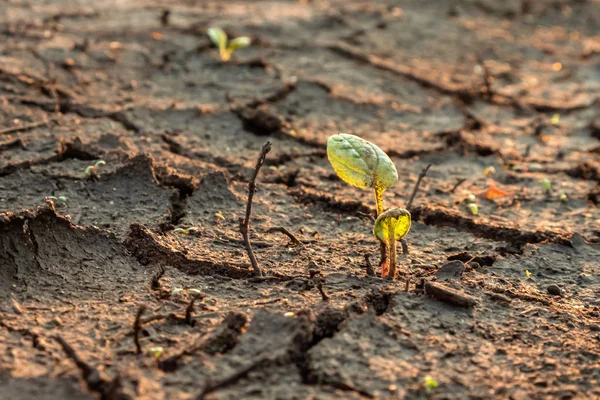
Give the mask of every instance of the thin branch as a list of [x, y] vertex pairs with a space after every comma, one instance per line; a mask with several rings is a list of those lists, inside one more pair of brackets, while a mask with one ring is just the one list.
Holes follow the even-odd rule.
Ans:
[[252, 202], [256, 187], [256, 179], [261, 168], [265, 161], [266, 155], [271, 149], [271, 142], [267, 141], [262, 148], [252, 177], [249, 183], [249, 190], [247, 202], [245, 218], [240, 220], [240, 229], [248, 255], [256, 276], [261, 277], [263, 276], [263, 272], [259, 265], [253, 252], [249, 238], [249, 226], [252, 207]]
[[112, 381], [110, 381], [101, 374], [97, 369], [81, 359], [70, 345], [60, 336], [56, 336], [55, 339], [69, 358], [74, 362], [81, 373], [89, 390], [100, 394], [101, 399], [124, 399], [120, 394], [120, 381], [117, 377]]
[[43, 121], [38, 121], [27, 124], [6, 128], [0, 130], [0, 135], [6, 134], [33, 129], [40, 126], [46, 125], [50, 122], [47, 120], [41, 120]]
[[289, 230], [284, 227], [270, 227], [267, 232], [270, 233], [277, 232], [281, 233], [285, 235], [290, 239], [293, 244], [303, 246], [303, 243], [292, 234]]
[[142, 351], [139, 339], [139, 335], [142, 328], [141, 322], [141, 318], [146, 309], [146, 307], [142, 305], [138, 309], [134, 323], [133, 329], [134, 333], [134, 341], [136, 349], [136, 353], [139, 354], [143, 353], [142, 352]]
[[375, 272], [372, 265], [368, 254], [364, 254], [364, 256], [366, 264], [366, 272], [367, 276], [375, 276]]
[[457, 181], [457, 182], [450, 191], [450, 193], [454, 193], [460, 185], [462, 185], [466, 180], [466, 178], [462, 178]]
[[153, 276], [151, 282], [151, 288], [154, 290], [159, 290], [160, 288], [160, 280], [166, 272], [166, 268], [162, 265], [160, 265], [158, 270]]
[[205, 297], [205, 295], [203, 294], [197, 294], [193, 296], [188, 305], [186, 308], [185, 317], [185, 321], [187, 325], [192, 326], [193, 326], [192, 322], [192, 314], [194, 310], [194, 304], [197, 299], [201, 299]]
[[429, 169], [432, 165], [433, 164], [428, 164], [421, 172], [419, 175], [416, 183], [410, 198], [407, 204], [406, 209], [410, 211], [414, 199], [417, 193], [422, 180], [426, 175]]

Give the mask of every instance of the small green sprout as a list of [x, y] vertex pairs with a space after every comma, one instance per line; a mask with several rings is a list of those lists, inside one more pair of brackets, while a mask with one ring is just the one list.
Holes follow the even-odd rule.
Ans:
[[566, 203], [570, 200], [569, 199], [565, 191], [563, 190], [562, 189], [559, 193], [559, 198], [561, 203]]
[[221, 61], [225, 62], [229, 61], [233, 52], [239, 49], [249, 46], [251, 43], [251, 39], [248, 37], [240, 37], [230, 40], [228, 40], [227, 34], [220, 28], [209, 28], [207, 32], [211, 40], [219, 49], [219, 53]]
[[328, 158], [335, 172], [342, 180], [351, 185], [361, 188], [369, 188], [373, 190], [375, 196], [377, 215], [381, 215], [384, 209], [382, 196], [384, 191], [397, 183], [398, 175], [395, 165], [386, 153], [377, 146], [357, 136], [342, 133], [329, 137], [327, 144], [327, 152]]
[[474, 215], [478, 215], [478, 205], [475, 203], [471, 203], [468, 205], [470, 212]]
[[58, 200], [64, 202], [68, 201], [66, 196], [57, 196], [59, 197], [53, 196], [48, 196], [45, 198], [53, 200]]
[[437, 381], [429, 375], [424, 378], [424, 380], [425, 390], [427, 394], [431, 394], [437, 389], [439, 385]]
[[92, 166], [87, 166], [84, 172], [86, 177], [94, 176], [98, 175], [97, 174], [98, 167], [106, 165], [106, 162], [103, 160], [99, 160]]
[[295, 316], [295, 313], [293, 312], [286, 312], [285, 314], [284, 312], [284, 317], [290, 318]]
[[476, 201], [476, 196], [472, 194], [469, 194], [467, 198], [467, 200], [471, 203], [475, 203]]
[[225, 220], [225, 218], [221, 212], [217, 212], [216, 214], [215, 212], [215, 217], [216, 217], [222, 220]]
[[491, 166], [485, 168], [483, 174], [487, 177], [492, 175], [495, 174], [496, 170], [495, 167]]
[[185, 293], [195, 295], [199, 295], [203, 293], [198, 289], [194, 288], [185, 289], [183, 288], [176, 288], [172, 290], [171, 295], [176, 295], [182, 293], [182, 294]]
[[164, 353], [164, 349], [161, 347], [151, 347], [146, 350], [146, 354], [153, 356], [154, 358], [158, 358]]
[[404, 209], [396, 208], [382, 213], [376, 220], [374, 224], [374, 234], [381, 242], [385, 243], [389, 252], [389, 274], [393, 280], [396, 278], [396, 262], [397, 258], [396, 249], [396, 242], [400, 240], [409, 232], [411, 225], [411, 215], [409, 211]]
[[532, 275], [530, 271], [528, 270], [525, 271], [525, 272], [527, 279], [530, 279]]
[[552, 186], [551, 182], [548, 178], [544, 178], [541, 182], [542, 188], [543, 188], [545, 193], [550, 193], [552, 188]]
[[176, 228], [172, 231], [175, 233], [179, 233], [185, 235], [189, 235], [194, 233], [198, 231], [198, 228], [196, 227], [191, 227], [189, 228]]
[[556, 113], [552, 116], [551, 120], [551, 124], [554, 126], [555, 126], [559, 125], [560, 121], [560, 114]]

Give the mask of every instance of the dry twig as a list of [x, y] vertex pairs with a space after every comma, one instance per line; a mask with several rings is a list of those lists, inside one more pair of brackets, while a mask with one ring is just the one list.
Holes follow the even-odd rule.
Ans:
[[142, 316], [146, 309], [144, 305], [140, 306], [136, 315], [133, 328], [134, 334], [134, 341], [137, 355], [142, 353], [141, 345], [139, 339], [139, 335], [142, 328], [141, 319]]
[[410, 198], [407, 204], [406, 209], [410, 211], [412, 206], [413, 201], [417, 193], [422, 180], [426, 175], [429, 169], [432, 165], [433, 164], [428, 164], [421, 172], [419, 175], [416, 183]]
[[249, 226], [252, 207], [252, 202], [256, 187], [256, 179], [261, 168], [265, 161], [266, 155], [271, 149], [271, 142], [267, 141], [262, 148], [252, 177], [249, 183], [249, 190], [246, 209], [245, 218], [240, 220], [240, 231], [242, 234], [244, 242], [248, 255], [256, 276], [261, 277], [263, 276], [263, 272], [258, 263], [254, 254], [249, 238]]

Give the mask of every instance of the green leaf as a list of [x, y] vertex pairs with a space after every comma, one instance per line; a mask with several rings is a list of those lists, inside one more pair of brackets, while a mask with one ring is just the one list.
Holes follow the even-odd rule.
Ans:
[[251, 43], [251, 39], [248, 37], [239, 37], [230, 41], [227, 47], [227, 49], [231, 52], [235, 51], [235, 50], [249, 46]]
[[394, 185], [398, 179], [397, 171], [391, 159], [377, 146], [357, 136], [342, 133], [329, 137], [327, 145], [327, 152], [328, 158], [335, 172], [342, 180], [351, 185], [361, 188], [370, 188], [384, 190]]
[[400, 240], [409, 232], [411, 225], [411, 215], [408, 210], [399, 208], [391, 209], [381, 214], [376, 220], [374, 224], [374, 234], [380, 241], [388, 243], [393, 234], [395, 240]]
[[220, 49], [225, 49], [227, 44], [227, 34], [220, 28], [209, 28], [207, 32], [212, 42]]

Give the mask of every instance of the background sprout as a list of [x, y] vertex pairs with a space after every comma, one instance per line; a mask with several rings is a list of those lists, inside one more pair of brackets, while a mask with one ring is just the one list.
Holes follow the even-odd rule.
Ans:
[[435, 379], [430, 376], [426, 376], [424, 380], [425, 390], [427, 394], [431, 394], [439, 387], [438, 383]]
[[474, 215], [478, 215], [478, 205], [475, 203], [471, 203], [468, 205], [470, 212]]
[[241, 48], [248, 47], [251, 43], [251, 39], [248, 37], [240, 37], [233, 39], [229, 41], [226, 33], [220, 28], [209, 28], [207, 32], [211, 40], [219, 49], [219, 53], [221, 61], [225, 62], [229, 61], [233, 52]]
[[396, 208], [382, 213], [376, 220], [374, 226], [374, 234], [381, 242], [386, 243], [389, 253], [389, 274], [394, 280], [396, 277], [396, 241], [400, 240], [409, 232], [411, 225], [411, 215], [409, 211], [404, 209]]
[[570, 200], [569, 199], [565, 191], [563, 190], [562, 189], [559, 193], [559, 198], [561, 203], [566, 203]]
[[545, 193], [549, 194], [551, 191], [551, 186], [552, 188], [551, 182], [548, 178], [544, 178], [541, 182], [541, 184], [543, 188]]
[[99, 166], [107, 165], [105, 164], [107, 163], [103, 160], [99, 160], [92, 166], [90, 166], [86, 167], [85, 172], [84, 170], [85, 176], [93, 176], [97, 175], [97, 171]]
[[377, 215], [381, 215], [383, 211], [383, 192], [388, 188], [396, 184], [398, 177], [397, 171], [391, 159], [376, 145], [354, 135], [340, 133], [329, 137], [327, 144], [327, 152], [328, 158], [336, 174], [345, 182], [356, 187], [373, 189], [375, 196]]

